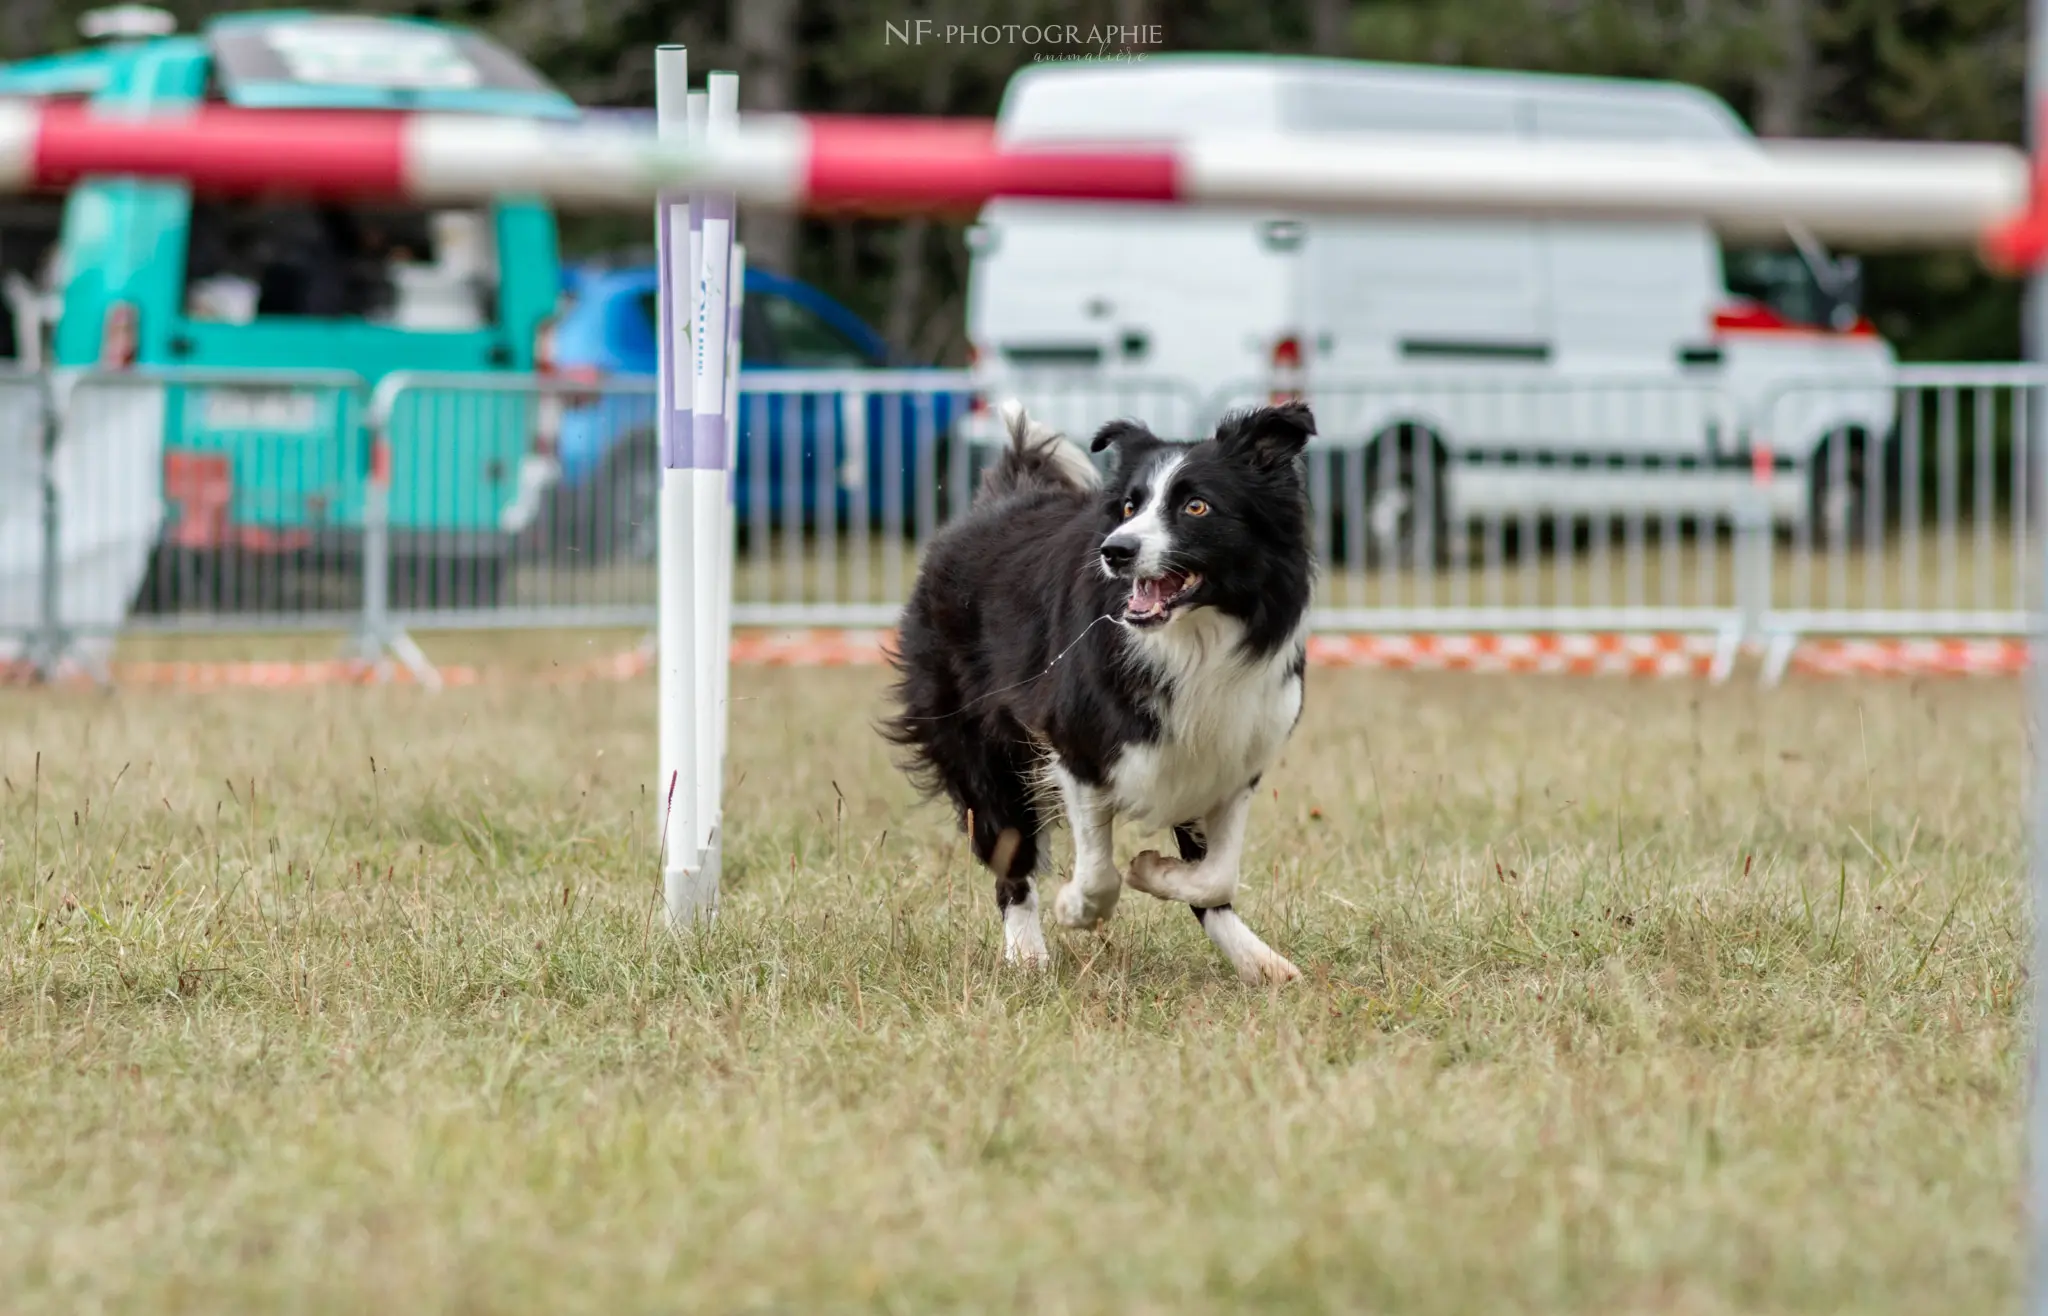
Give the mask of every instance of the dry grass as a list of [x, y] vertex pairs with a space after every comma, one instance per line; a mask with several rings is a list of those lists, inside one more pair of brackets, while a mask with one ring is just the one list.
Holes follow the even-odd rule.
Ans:
[[1317, 674], [1303, 730], [1255, 818], [1255, 877], [1241, 908], [1310, 978], [1282, 993], [1239, 988], [1186, 913], [1131, 896], [1105, 938], [1057, 938], [1058, 971], [1041, 981], [1004, 973], [986, 886], [937, 808], [914, 806], [867, 725], [877, 673], [739, 672], [726, 906], [714, 930], [673, 944], [654, 921], [649, 687], [507, 685], [446, 692], [0, 694], [0, 1287], [10, 1311], [642, 1311], [1989, 1310], [2016, 1293], [2023, 910], [2018, 891], [2020, 692], [2010, 684], [1799, 685], [1772, 695], [1680, 685]]

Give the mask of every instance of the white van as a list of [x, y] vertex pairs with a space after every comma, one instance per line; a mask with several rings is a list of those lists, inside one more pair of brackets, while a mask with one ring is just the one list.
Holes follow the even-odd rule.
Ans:
[[[1154, 382], [1200, 404], [1153, 404], [1164, 426], [1198, 426], [1221, 394], [1240, 402], [1305, 385], [1325, 443], [1367, 448], [1372, 539], [1383, 548], [1422, 532], [1414, 508], [1435, 505], [1438, 531], [1451, 516], [1725, 510], [1763, 452], [1772, 460], [1772, 506], [1781, 523], [1809, 519], [1820, 535], [1857, 538], [1867, 525], [1894, 416], [1891, 349], [1858, 312], [1859, 267], [1791, 234], [1779, 250], [1724, 251], [1704, 223], [1304, 215], [1054, 202], [992, 202], [971, 234], [967, 323], [982, 394], [1019, 389], [1066, 428], [1089, 431]], [[1118, 64], [1035, 64], [1012, 79], [1000, 110], [998, 135], [1009, 144], [1081, 138], [1166, 139], [1211, 130], [1478, 135], [1549, 139], [1739, 143], [1753, 140], [1731, 108], [1703, 90], [1674, 84], [1273, 57], [1172, 56]]]

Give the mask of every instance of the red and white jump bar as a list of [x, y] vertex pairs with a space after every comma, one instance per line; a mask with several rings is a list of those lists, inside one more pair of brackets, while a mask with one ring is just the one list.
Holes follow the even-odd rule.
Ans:
[[208, 106], [178, 117], [117, 117], [76, 104], [0, 104], [0, 192], [59, 187], [88, 174], [178, 177], [208, 192], [404, 196], [427, 200], [477, 199], [498, 194], [541, 195], [565, 206], [640, 209], [665, 190], [729, 191], [743, 204], [898, 213], [969, 209], [998, 196], [1340, 211], [1703, 219], [1731, 235], [1773, 235], [1792, 221], [1827, 239], [1864, 245], [1975, 245], [2039, 219], [2028, 160], [2015, 149], [1989, 145], [1796, 142], [1734, 147], [1583, 143], [1503, 144], [1480, 140], [1230, 134], [1151, 144], [1070, 142], [1004, 145], [983, 121], [755, 116], [717, 142], [679, 143], [632, 131], [481, 117], [344, 111], [274, 111]]

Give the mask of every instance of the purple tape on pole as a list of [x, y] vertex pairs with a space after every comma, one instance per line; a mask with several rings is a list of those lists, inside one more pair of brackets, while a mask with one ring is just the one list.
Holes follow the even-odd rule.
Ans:
[[698, 469], [724, 471], [728, 432], [727, 420], [723, 415], [709, 415], [698, 413], [693, 417], [694, 449], [693, 466]]
[[[689, 313], [687, 300], [680, 305], [682, 320], [678, 322], [679, 297], [688, 297], [688, 285], [678, 288], [674, 267], [688, 261], [687, 234], [675, 220], [686, 211], [685, 202], [666, 196], [657, 205], [657, 295], [659, 326], [657, 423], [664, 469], [686, 469], [689, 465], [689, 449], [693, 429], [688, 401], [693, 360], [679, 335], [687, 326]], [[675, 250], [679, 236], [684, 240], [681, 254]]]

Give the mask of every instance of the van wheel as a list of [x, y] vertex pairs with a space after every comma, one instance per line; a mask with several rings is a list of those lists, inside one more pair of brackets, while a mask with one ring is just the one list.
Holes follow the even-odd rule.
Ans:
[[1816, 449], [1809, 467], [1809, 528], [1816, 548], [1861, 548], [1872, 540], [1872, 502], [1875, 492], [1870, 450], [1865, 436], [1859, 431], [1841, 431], [1828, 436]]
[[1443, 453], [1431, 434], [1414, 426], [1404, 426], [1376, 438], [1364, 451], [1364, 482], [1365, 540], [1369, 565], [1420, 566], [1426, 559], [1440, 566], [1446, 559], [1447, 527]]

